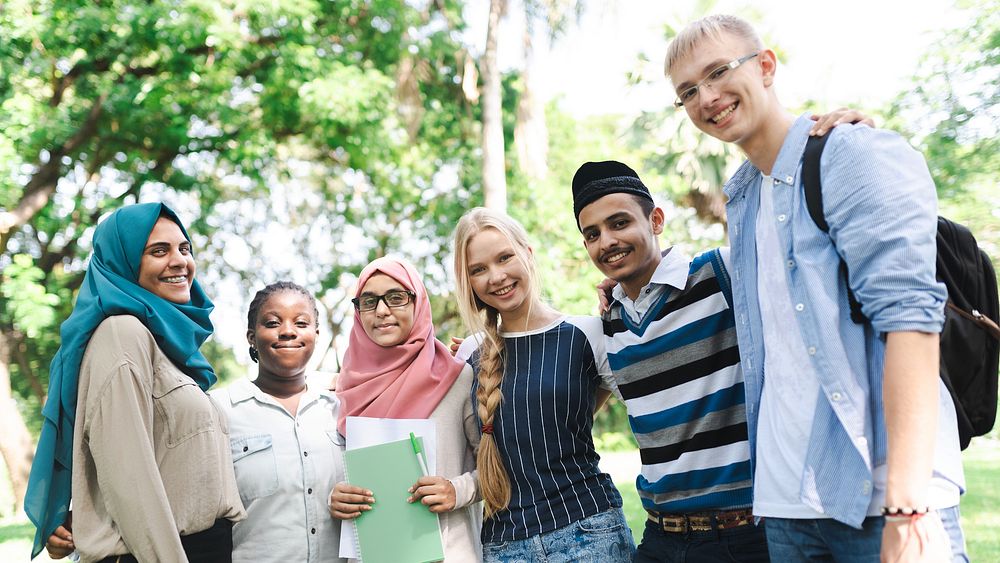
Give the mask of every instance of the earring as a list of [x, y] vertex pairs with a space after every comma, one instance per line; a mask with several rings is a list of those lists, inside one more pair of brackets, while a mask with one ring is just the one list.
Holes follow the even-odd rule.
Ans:
[[249, 354], [251, 359], [254, 363], [258, 363], [259, 357], [259, 353], [257, 349], [253, 346], [249, 346]]

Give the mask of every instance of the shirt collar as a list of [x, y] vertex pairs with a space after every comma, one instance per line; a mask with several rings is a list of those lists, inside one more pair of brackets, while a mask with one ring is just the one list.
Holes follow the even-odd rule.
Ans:
[[772, 169], [771, 174], [776, 184], [780, 183], [790, 186], [795, 185], [795, 177], [801, 161], [805, 145], [809, 137], [808, 132], [814, 123], [810, 118], [810, 113], [804, 113], [795, 120], [786, 137], [776, 159], [775, 164]]
[[[273, 397], [265, 393], [248, 378], [243, 378], [230, 385], [229, 392], [231, 402], [233, 406], [251, 399], [255, 399], [259, 402], [264, 403], [275, 403], [276, 401]], [[309, 375], [307, 375], [307, 389], [300, 399], [299, 410], [320, 397], [326, 397], [331, 398], [336, 397], [332, 391], [324, 390], [317, 391], [315, 385], [308, 385]]]
[[[689, 271], [690, 258], [674, 246], [665, 250], [658, 265], [653, 274], [647, 287], [654, 284], [659, 285], [667, 285], [679, 289], [685, 288]], [[627, 297], [620, 283], [612, 289], [613, 300], [620, 301]]]

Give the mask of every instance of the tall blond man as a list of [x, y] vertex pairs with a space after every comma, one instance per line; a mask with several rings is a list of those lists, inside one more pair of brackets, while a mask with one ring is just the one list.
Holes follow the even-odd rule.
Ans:
[[[754, 484], [753, 513], [763, 518], [772, 561], [868, 561], [967, 560], [957, 508], [964, 484], [954, 407], [938, 373], [938, 336], [943, 325], [944, 286], [935, 280], [936, 190], [923, 158], [895, 133], [861, 126], [844, 125], [832, 130], [821, 160], [822, 208], [830, 233], [819, 230], [808, 212], [802, 188], [801, 163], [811, 124], [808, 115], [795, 116], [781, 105], [776, 94], [777, 58], [746, 21], [718, 14], [691, 23], [669, 44], [665, 70], [678, 96], [674, 102], [702, 132], [738, 146], [748, 158], [725, 186], [731, 252], [733, 301], [747, 396], [746, 406]], [[850, 317], [848, 286], [860, 302], [866, 321], [856, 324]], [[841, 274], [841, 259], [850, 275]]]

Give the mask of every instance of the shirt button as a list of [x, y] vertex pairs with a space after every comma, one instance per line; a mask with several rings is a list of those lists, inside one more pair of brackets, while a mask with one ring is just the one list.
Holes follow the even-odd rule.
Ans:
[[799, 303], [795, 305], [795, 310], [799, 312], [805, 311], [804, 310], [804, 305], [805, 304]]
[[311, 534], [316, 534], [316, 528], [311, 528]]
[[307, 452], [303, 452], [303, 455], [306, 457], [308, 457], [308, 452], [306, 451]]
[[794, 268], [795, 264], [796, 263], [792, 260], [788, 260], [787, 263], [786, 262], [788, 268], [790, 269]]
[[840, 401], [842, 397], [841, 393], [837, 392], [833, 392], [830, 396], [831, 401]]
[[307, 491], [308, 494], [312, 494], [313, 490], [312, 488], [308, 488]]
[[786, 176], [785, 181], [790, 185], [792, 184], [794, 180], [792, 176]]
[[856, 440], [856, 445], [860, 448], [864, 449], [867, 448], [867, 443], [868, 445], [867, 439], [864, 437], [858, 437]]
[[870, 493], [872, 489], [872, 482], [867, 480], [862, 483], [862, 494], [866, 495]]
[[807, 349], [808, 354], [811, 355], [815, 355], [816, 353], [816, 348], [811, 346]]
[[249, 451], [248, 450], [248, 446], [244, 446], [242, 451], [245, 452]]
[[738, 227], [734, 226], [732, 228], [734, 236], [736, 234], [738, 234]]
[[784, 222], [786, 218], [786, 215], [784, 214], [780, 214], [778, 217], [778, 221], [780, 222]]

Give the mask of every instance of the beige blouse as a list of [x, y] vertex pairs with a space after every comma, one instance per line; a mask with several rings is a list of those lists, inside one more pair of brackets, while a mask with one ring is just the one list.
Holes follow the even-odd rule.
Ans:
[[480, 435], [471, 399], [473, 369], [467, 364], [448, 392], [429, 417], [436, 422], [437, 444], [437, 473], [451, 481], [456, 491], [456, 509], [440, 514], [439, 519], [446, 563], [474, 563], [482, 560], [482, 548], [480, 536], [482, 520], [482, 506], [475, 468], [475, 450], [479, 445]]
[[187, 562], [179, 537], [211, 528], [216, 519], [242, 520], [245, 515], [234, 477], [226, 420], [210, 397], [164, 355], [145, 326], [133, 316], [110, 316], [97, 327], [86, 349], [80, 371], [74, 441], [74, 462], [72, 483], [74, 542], [83, 562], [99, 560], [108, 556], [129, 553], [141, 561]]

